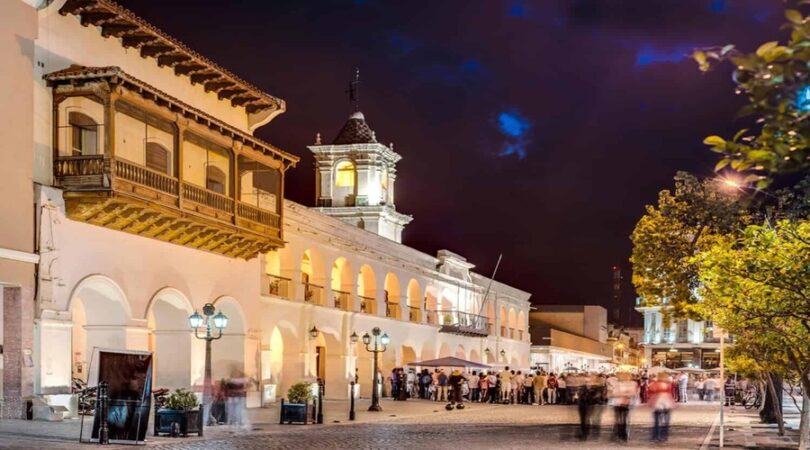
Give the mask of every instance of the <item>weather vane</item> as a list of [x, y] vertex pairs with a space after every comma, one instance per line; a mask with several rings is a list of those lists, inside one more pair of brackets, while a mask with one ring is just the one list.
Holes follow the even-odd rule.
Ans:
[[359, 111], [359, 87], [360, 83], [359, 74], [359, 68], [356, 68], [355, 77], [353, 81], [349, 84], [349, 88], [346, 92], [349, 96], [349, 101], [353, 104], [355, 113]]

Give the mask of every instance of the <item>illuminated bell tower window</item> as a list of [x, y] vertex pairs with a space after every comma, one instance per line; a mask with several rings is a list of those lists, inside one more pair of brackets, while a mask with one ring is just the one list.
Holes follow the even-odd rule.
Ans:
[[355, 167], [353, 163], [348, 161], [341, 161], [336, 167], [335, 173], [336, 179], [335, 184], [339, 187], [355, 187], [355, 182], [356, 176]]

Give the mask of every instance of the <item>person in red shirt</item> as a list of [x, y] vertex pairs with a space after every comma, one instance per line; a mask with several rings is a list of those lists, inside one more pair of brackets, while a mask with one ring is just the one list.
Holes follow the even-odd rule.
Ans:
[[650, 404], [654, 412], [654, 425], [653, 429], [652, 440], [659, 442], [663, 442], [667, 440], [670, 417], [670, 413], [674, 403], [672, 392], [672, 383], [668, 376], [663, 372], [659, 372], [656, 381], [650, 383], [648, 390]]

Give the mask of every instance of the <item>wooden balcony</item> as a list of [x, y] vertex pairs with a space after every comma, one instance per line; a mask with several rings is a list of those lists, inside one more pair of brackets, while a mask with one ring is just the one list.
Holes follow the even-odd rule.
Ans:
[[273, 213], [125, 160], [102, 155], [57, 157], [54, 163], [55, 183], [63, 189], [68, 217], [72, 219], [232, 257], [250, 259], [258, 254], [283, 246], [279, 216]]
[[438, 332], [457, 334], [467, 336], [476, 336], [483, 337], [489, 335], [489, 325], [488, 318], [484, 316], [452, 310], [436, 310], [428, 313], [428, 317], [434, 316], [438, 320], [441, 327]]

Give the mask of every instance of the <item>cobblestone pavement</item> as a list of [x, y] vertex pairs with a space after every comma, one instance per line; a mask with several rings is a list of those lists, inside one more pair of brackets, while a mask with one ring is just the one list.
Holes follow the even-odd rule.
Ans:
[[[238, 431], [223, 427], [213, 429], [203, 438], [172, 439], [168, 438], [150, 438], [148, 446], [157, 450], [206, 450], [211, 449], [234, 450], [273, 449], [407, 449], [411, 448], [514, 449], [536, 448], [545, 449], [567, 448], [590, 449], [626, 448], [645, 449], [656, 447], [683, 449], [699, 449], [716, 415], [716, 408], [705, 405], [689, 405], [674, 412], [669, 443], [653, 446], [649, 440], [651, 416], [649, 409], [642, 407], [635, 409], [630, 417], [633, 425], [629, 444], [611, 441], [612, 413], [607, 407], [603, 415], [601, 436], [584, 442], [575, 438], [577, 415], [576, 408], [563, 406], [473, 405], [462, 411], [444, 411], [442, 404], [414, 401], [401, 404], [388, 401], [383, 404], [385, 411], [380, 414], [366, 413], [362, 405], [359, 409], [359, 423], [333, 423], [344, 415], [339, 402], [331, 403], [332, 413], [327, 415], [327, 425], [277, 425], [273, 409], [252, 411], [254, 422], [252, 431]], [[76, 426], [71, 424], [47, 424], [27, 422], [5, 425], [0, 420], [0, 449], [32, 449], [65, 450], [89, 447], [75, 443]]]

